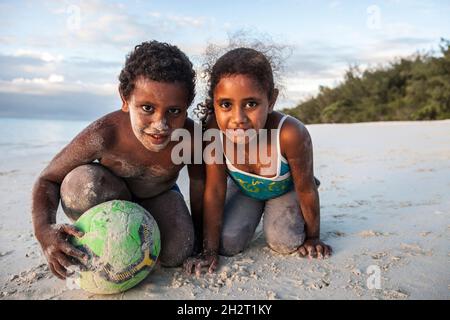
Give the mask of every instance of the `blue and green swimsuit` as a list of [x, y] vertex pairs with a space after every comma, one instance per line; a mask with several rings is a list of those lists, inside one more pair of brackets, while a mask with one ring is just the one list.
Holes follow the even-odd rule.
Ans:
[[227, 167], [227, 173], [245, 195], [260, 200], [267, 200], [278, 197], [292, 190], [294, 186], [289, 165], [286, 159], [282, 156], [280, 146], [280, 131], [285, 119], [289, 116], [285, 115], [280, 121], [278, 125], [277, 140], [277, 156], [278, 154], [277, 172], [276, 176], [271, 178], [264, 177], [246, 172], [240, 170], [232, 165], [228, 158], [224, 154]]

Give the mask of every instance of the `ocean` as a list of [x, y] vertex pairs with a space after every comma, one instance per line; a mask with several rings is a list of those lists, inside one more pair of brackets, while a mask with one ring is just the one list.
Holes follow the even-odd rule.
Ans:
[[30, 156], [42, 154], [54, 154], [57, 152], [69, 142], [84, 128], [91, 122], [87, 121], [46, 120], [38, 119], [0, 118], [0, 159], [6, 159], [24, 156]]
[[[93, 121], [54, 120], [32, 119], [6, 118], [0, 118], [0, 177], [23, 170], [24, 166], [31, 168], [40, 168], [37, 170], [42, 170], [44, 166], [49, 161], [82, 130]], [[186, 199], [189, 199], [188, 178], [186, 167], [181, 172], [177, 183]]]

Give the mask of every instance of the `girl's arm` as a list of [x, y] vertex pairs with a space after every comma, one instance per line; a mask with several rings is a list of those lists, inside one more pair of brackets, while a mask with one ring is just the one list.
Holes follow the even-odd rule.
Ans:
[[191, 274], [194, 268], [197, 276], [200, 276], [202, 267], [208, 267], [210, 273], [216, 269], [218, 264], [218, 256], [220, 241], [221, 230], [227, 183], [226, 165], [223, 162], [223, 156], [214, 151], [220, 151], [216, 149], [210, 154], [208, 154], [211, 146], [214, 144], [221, 150], [221, 144], [214, 140], [205, 147], [205, 186], [203, 198], [203, 252], [199, 256], [187, 259], [183, 266], [187, 274]]
[[184, 264], [184, 269], [187, 274], [191, 274], [194, 268], [197, 277], [201, 276], [201, 271], [202, 267], [208, 267], [208, 272], [211, 273], [215, 271], [218, 265], [218, 256], [223, 212], [225, 201], [227, 183], [227, 179], [225, 165], [221, 164], [206, 164], [206, 178], [204, 195], [203, 200], [203, 253], [196, 257], [188, 258]]
[[200, 253], [202, 248], [203, 236], [203, 199], [205, 183], [205, 179], [204, 164], [190, 164], [187, 166], [189, 177], [189, 186], [190, 204], [191, 212], [194, 228], [195, 235], [194, 254]]
[[227, 180], [225, 165], [221, 164], [210, 164], [206, 166], [206, 181], [203, 205], [204, 209], [204, 234], [203, 251], [208, 254], [217, 255], [219, 250], [221, 226], [226, 194]]
[[296, 191], [305, 223], [305, 227], [306, 239], [304, 243], [298, 250], [302, 256], [317, 257], [329, 256], [331, 253], [331, 248], [320, 240], [320, 202], [316, 184], [315, 183], [313, 167], [313, 150], [311, 138], [307, 129], [301, 122], [293, 118], [288, 118], [285, 122], [281, 134], [281, 148], [288, 160]]
[[[203, 233], [203, 200], [205, 184], [205, 166], [202, 158], [197, 159], [196, 152], [201, 152], [202, 155], [204, 148], [202, 138], [197, 136], [195, 132], [197, 124], [195, 124], [189, 117], [186, 121], [186, 126], [191, 135], [190, 143], [191, 153], [191, 161], [187, 166], [189, 177], [189, 190], [190, 206], [195, 235], [194, 250], [194, 255], [198, 254], [202, 251]], [[200, 150], [196, 149], [201, 146]]]

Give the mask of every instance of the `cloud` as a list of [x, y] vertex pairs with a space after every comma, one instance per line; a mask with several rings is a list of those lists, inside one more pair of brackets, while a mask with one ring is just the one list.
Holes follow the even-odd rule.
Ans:
[[329, 3], [329, 7], [330, 9], [334, 9], [341, 6], [341, 2], [339, 1], [333, 1]]
[[63, 75], [56, 74], [52, 74], [45, 78], [15, 78], [9, 81], [0, 80], [0, 92], [9, 93], [19, 93], [23, 95], [54, 95], [68, 93], [85, 93], [106, 96], [113, 96], [117, 94], [117, 84], [111, 83], [101, 83], [103, 84], [79, 81], [71, 82], [66, 82]]
[[165, 35], [167, 36], [179, 33], [184, 30], [179, 28], [205, 28], [207, 24], [213, 22], [211, 18], [164, 13], [153, 11], [145, 12], [141, 14], [133, 14], [128, 11], [125, 5], [118, 3], [114, 3], [101, 0], [79, 0], [76, 5], [66, 5], [62, 8], [60, 4], [49, 9], [53, 14], [65, 16], [65, 24], [58, 37], [60, 39], [64, 39], [64, 45], [71, 46], [76, 42], [77, 46], [93, 44], [100, 46], [112, 46], [120, 49], [129, 48], [130, 44], [135, 44], [151, 38], [157, 38]]
[[46, 79], [40, 78], [27, 79], [23, 78], [16, 78], [11, 81], [14, 84], [49, 84], [60, 83], [64, 82], [64, 78], [62, 75], [52, 74]]
[[148, 14], [147, 12], [148, 16], [155, 18], [159, 18], [163, 15], [159, 12], [148, 12]]
[[323, 79], [336, 79], [340, 77], [345, 69], [346, 68], [355, 61], [358, 53], [355, 48], [343, 45], [339, 46], [326, 43], [316, 42], [301, 46], [295, 46], [292, 55], [286, 63], [286, 78], [297, 79], [301, 78], [318, 80]]
[[97, 69], [103, 69], [116, 70], [121, 68], [124, 62], [125, 61], [100, 60], [102, 59], [92, 59], [78, 56], [74, 56], [67, 59], [67, 63], [74, 66], [78, 68], [87, 68], [92, 69], [90, 68]]
[[399, 45], [404, 46], [409, 46], [409, 48], [413, 47], [414, 48], [418, 48], [431, 43], [435, 44], [436, 40], [436, 39], [428, 37], [413, 37], [411, 36], [399, 37], [398, 36], [394, 38], [389, 38], [385, 40], [384, 41], [385, 44], [399, 46]]
[[10, 93], [0, 92], [0, 117], [33, 118], [58, 119], [85, 120], [91, 121], [120, 108], [120, 99], [116, 96], [101, 96], [93, 94], [76, 92], [53, 95], [25, 95], [18, 93]]
[[0, 44], [6, 45], [10, 45], [14, 43], [16, 40], [16, 38], [12, 36], [3, 35], [1, 36], [0, 37]]
[[109, 45], [116, 46], [123, 46], [142, 38], [146, 36], [150, 30], [148, 25], [140, 22], [138, 18], [128, 13], [123, 5], [99, 0], [81, 0], [76, 2], [76, 5], [65, 3], [62, 7], [60, 2], [50, 3], [49, 11], [56, 15], [65, 16], [63, 27], [57, 38], [64, 39], [65, 44], [69, 46], [74, 42], [78, 46], [84, 44], [90, 44], [94, 43], [101, 46]]
[[339, 69], [334, 73], [330, 73], [330, 76], [326, 77], [323, 76], [319, 77], [314, 77], [303, 75], [286, 78], [283, 83], [284, 84], [276, 105], [277, 110], [296, 106], [300, 101], [313, 96], [319, 92], [320, 86], [326, 86], [333, 87], [337, 85], [342, 77], [344, 69]]
[[31, 50], [19, 49], [13, 55], [13, 56], [18, 57], [26, 57], [35, 59], [40, 60], [47, 63], [52, 62], [60, 62], [64, 59], [62, 55], [53, 55], [47, 52], [35, 51]]
[[393, 61], [399, 57], [408, 57], [416, 53], [418, 48], [423, 47], [435, 45], [438, 39], [427, 37], [400, 36], [402, 37], [380, 38], [366, 42], [355, 48], [348, 46], [337, 46], [326, 43], [311, 43], [302, 47], [295, 47], [293, 54], [287, 62], [285, 77], [282, 82], [283, 90], [282, 95], [277, 104], [277, 108], [288, 107], [295, 106], [299, 101], [318, 93], [320, 86], [324, 86], [333, 87], [339, 84], [350, 65], [356, 64], [360, 66], [361, 70], [378, 65], [382, 65]]
[[53, 73], [57, 73], [57, 67], [58, 63], [52, 62], [46, 62], [40, 58], [38, 54], [29, 55], [23, 54], [18, 54], [6, 55], [0, 54], [0, 80], [11, 80], [15, 78], [43, 77], [47, 77], [48, 75]]
[[204, 17], [197, 17], [199, 18], [187, 16], [173, 15], [168, 15], [167, 18], [169, 21], [173, 22], [179, 27], [191, 27], [200, 28], [205, 26], [207, 21], [208, 20]]
[[409, 57], [415, 54], [421, 50], [429, 51], [438, 43], [438, 39], [417, 37], [397, 37], [393, 38], [388, 38], [372, 42], [361, 48], [358, 53], [357, 57], [355, 57], [355, 61], [365, 67], [393, 62], [396, 58]]
[[71, 57], [63, 60], [60, 56], [46, 53], [34, 52], [26, 52], [23, 50], [18, 50], [14, 55], [0, 55], [0, 92], [20, 92], [23, 94], [54, 94], [68, 92], [83, 92], [102, 95], [115, 95], [118, 83], [117, 78], [121, 68], [122, 64], [116, 61], [106, 61], [98, 59], [91, 59], [79, 57]]

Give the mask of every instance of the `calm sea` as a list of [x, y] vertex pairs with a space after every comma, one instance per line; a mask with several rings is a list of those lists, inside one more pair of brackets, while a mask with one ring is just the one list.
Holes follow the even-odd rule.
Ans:
[[24, 119], [0, 118], [0, 158], [11, 158], [17, 156], [31, 156], [41, 154], [54, 154], [75, 137], [75, 135], [88, 125], [88, 121], [45, 120], [37, 119]]

